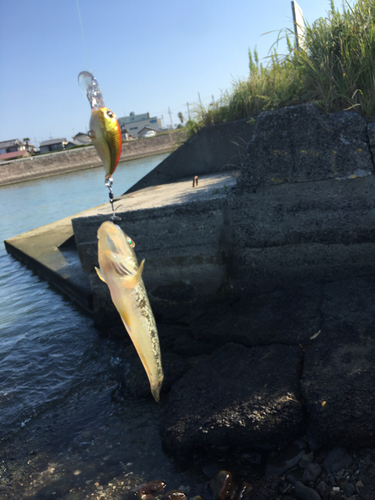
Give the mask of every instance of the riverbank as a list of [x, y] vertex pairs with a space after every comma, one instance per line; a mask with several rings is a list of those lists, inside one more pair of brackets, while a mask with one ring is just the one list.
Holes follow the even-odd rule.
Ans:
[[[182, 189], [171, 178], [182, 170], [171, 167], [189, 146], [201, 156], [205, 131], [188, 141], [148, 176], [149, 186], [123, 197], [119, 225], [133, 238], [139, 260], [145, 258], [144, 280], [158, 326], [165, 373], [174, 365], [186, 371], [164, 385], [163, 414], [158, 416], [163, 447], [181, 455], [201, 457], [212, 451], [223, 466], [230, 449], [234, 448], [238, 458], [236, 465], [257, 489], [257, 482], [250, 477], [255, 459], [274, 479], [264, 478], [267, 490], [263, 497], [256, 493], [248, 498], [290, 498], [300, 489], [298, 473], [289, 486], [276, 478], [295, 465], [281, 455], [297, 437], [304, 443], [297, 456], [309, 456], [316, 471], [337, 447], [347, 448], [351, 457], [366, 446], [375, 447], [375, 386], [373, 326], [375, 322], [374, 253], [374, 161], [374, 126], [352, 112], [326, 115], [316, 106], [304, 105], [260, 114], [254, 125], [248, 124], [247, 148], [237, 175], [218, 171], [219, 180], [207, 182], [201, 172], [218, 165], [193, 162], [189, 156], [189, 177]], [[109, 297], [108, 288], [97, 278], [97, 229], [109, 214], [97, 214], [73, 219], [76, 246], [83, 270], [89, 274], [95, 314], [101, 318], [100, 331], [128, 338]], [[353, 468], [346, 452], [340, 450], [339, 470], [328, 467], [309, 483], [305, 498], [329, 498], [333, 492], [344, 498], [344, 491], [358, 492], [363, 483], [362, 497], [345, 493], [347, 498], [373, 498], [363, 493], [373, 486], [371, 475], [354, 482], [351, 477], [363, 466]], [[149, 398], [149, 386], [136, 356], [121, 385], [132, 396]], [[267, 470], [263, 464], [276, 457], [277, 466]], [[224, 128], [220, 126], [209, 130], [216, 137]], [[192, 181], [196, 175], [200, 178], [196, 188]], [[164, 175], [168, 183], [156, 184]], [[225, 129], [229, 138], [230, 124]], [[281, 462], [287, 462], [283, 472]]]
[[[82, 148], [74, 149], [21, 159], [8, 162], [0, 162], [0, 186], [12, 184], [28, 180], [36, 179], [76, 171], [88, 169], [96, 167], [102, 164], [93, 145]], [[140, 139], [133, 141], [127, 141], [123, 143], [120, 162], [124, 162], [146, 157], [170, 152], [177, 148], [186, 138], [184, 130], [145, 139]]]

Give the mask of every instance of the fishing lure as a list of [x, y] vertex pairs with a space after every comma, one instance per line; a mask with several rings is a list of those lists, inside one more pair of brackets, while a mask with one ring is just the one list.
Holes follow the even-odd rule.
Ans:
[[[120, 158], [122, 146], [122, 139], [120, 127], [115, 114], [105, 106], [100, 87], [95, 77], [89, 71], [82, 71], [78, 77], [78, 83], [89, 101], [91, 108], [90, 128], [89, 135], [102, 162], [106, 172], [105, 183], [109, 190], [109, 196], [113, 212], [114, 212], [113, 201], [114, 196], [112, 190], [113, 180], [112, 176], [115, 171]], [[112, 219], [120, 219], [113, 215]]]

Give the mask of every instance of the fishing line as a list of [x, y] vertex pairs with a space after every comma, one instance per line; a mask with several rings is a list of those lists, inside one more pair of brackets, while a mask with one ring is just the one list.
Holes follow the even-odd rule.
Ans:
[[76, 0], [79, 18], [81, 29], [84, 47], [86, 57], [89, 71], [91, 72], [90, 64], [88, 54], [86, 42], [84, 33], [82, 21], [79, 4], [79, 0]]

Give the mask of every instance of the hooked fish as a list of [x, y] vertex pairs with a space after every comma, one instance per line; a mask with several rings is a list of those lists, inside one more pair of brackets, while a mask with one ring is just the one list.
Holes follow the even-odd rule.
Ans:
[[110, 177], [114, 172], [120, 159], [122, 144], [122, 137], [120, 127], [115, 114], [105, 106], [97, 109], [92, 109], [92, 112], [90, 122], [90, 130], [89, 135], [105, 168], [107, 177]]
[[136, 244], [124, 233], [120, 227], [112, 222], [106, 221], [100, 227], [97, 234], [98, 240], [98, 251], [99, 269], [95, 268], [99, 278], [107, 284], [111, 294], [111, 298], [137, 351], [149, 379], [152, 394], [156, 401], [160, 401], [160, 392], [163, 380], [163, 374], [158, 334], [155, 321], [143, 281], [142, 274], [145, 260], [143, 260], [139, 267], [136, 255], [133, 249]]

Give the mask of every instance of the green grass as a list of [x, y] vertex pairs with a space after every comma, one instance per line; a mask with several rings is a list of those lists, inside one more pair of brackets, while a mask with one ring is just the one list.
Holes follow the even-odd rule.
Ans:
[[[255, 116], [263, 111], [308, 102], [314, 102], [327, 112], [351, 109], [365, 116], [368, 121], [372, 121], [375, 110], [375, 4], [370, 0], [359, 0], [352, 6], [346, 2], [341, 13], [331, 1], [328, 17], [318, 19], [311, 25], [305, 24], [305, 28], [303, 49], [298, 51], [294, 47], [294, 32], [289, 29], [282, 30], [272, 49], [266, 66], [260, 63], [256, 49], [252, 53], [249, 49], [249, 77], [245, 80], [234, 81], [230, 90], [223, 93], [220, 99], [211, 106], [197, 105], [194, 109], [193, 119], [185, 124], [190, 136], [203, 127], [238, 119]], [[286, 39], [288, 51], [286, 56], [279, 56], [275, 48], [282, 37]]]

